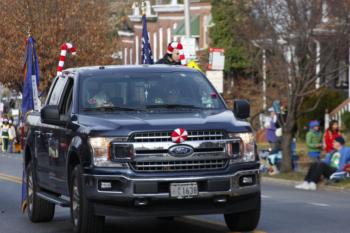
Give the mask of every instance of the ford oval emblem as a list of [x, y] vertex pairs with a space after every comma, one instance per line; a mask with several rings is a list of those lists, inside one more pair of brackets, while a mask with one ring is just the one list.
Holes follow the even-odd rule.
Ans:
[[168, 149], [169, 154], [175, 157], [184, 157], [192, 154], [194, 151], [192, 147], [184, 145], [177, 145], [172, 147]]

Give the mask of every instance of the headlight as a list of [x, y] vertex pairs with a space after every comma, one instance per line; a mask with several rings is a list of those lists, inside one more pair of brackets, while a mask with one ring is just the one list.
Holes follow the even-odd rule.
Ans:
[[115, 138], [96, 137], [92, 137], [90, 138], [89, 139], [89, 143], [91, 147], [93, 156], [93, 162], [95, 166], [102, 167], [123, 167], [122, 164], [118, 163], [112, 161], [114, 157], [110, 154], [115, 150], [112, 150], [112, 141], [116, 141]]
[[241, 141], [240, 152], [241, 156], [240, 160], [244, 162], [255, 161], [256, 157], [255, 156], [255, 149], [256, 145], [254, 135], [253, 133], [248, 132], [246, 133], [229, 133], [229, 138], [232, 139], [240, 139]]

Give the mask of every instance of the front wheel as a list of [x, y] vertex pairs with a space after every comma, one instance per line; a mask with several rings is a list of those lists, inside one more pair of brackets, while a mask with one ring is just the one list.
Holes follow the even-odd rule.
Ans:
[[74, 232], [79, 233], [102, 233], [104, 225], [105, 220], [105, 216], [96, 216], [94, 213], [92, 204], [85, 196], [82, 184], [82, 175], [78, 164], [73, 170], [71, 178], [70, 187], [70, 193], [71, 203], [70, 207], [71, 211], [71, 219], [73, 224], [73, 228]]
[[242, 232], [249, 231], [253, 231], [257, 226], [259, 222], [260, 217], [261, 201], [260, 193], [258, 199], [257, 203], [256, 208], [253, 209], [245, 212], [226, 214], [224, 216], [226, 224], [231, 231], [244, 231]]
[[33, 222], [48, 222], [52, 220], [54, 216], [55, 208], [55, 204], [49, 202], [45, 200], [38, 197], [37, 193], [39, 190], [33, 170], [33, 165], [30, 161], [26, 168], [26, 174], [27, 172], [26, 179], [26, 189], [27, 199], [28, 215], [29, 219]]

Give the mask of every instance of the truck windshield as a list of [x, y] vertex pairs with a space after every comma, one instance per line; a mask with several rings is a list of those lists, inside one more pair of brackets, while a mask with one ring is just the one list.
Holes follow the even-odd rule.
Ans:
[[201, 74], [194, 72], [158, 72], [144, 73], [136, 72], [134, 73], [124, 73], [101, 76], [92, 76], [82, 77], [80, 82], [79, 101], [80, 111], [134, 111], [152, 109], [224, 109], [225, 107], [218, 94]]

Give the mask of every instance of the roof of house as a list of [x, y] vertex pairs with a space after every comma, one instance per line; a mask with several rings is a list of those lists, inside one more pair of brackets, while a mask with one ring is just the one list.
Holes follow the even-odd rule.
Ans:
[[[191, 16], [190, 29], [191, 27], [191, 36], [194, 37], [199, 37], [200, 35], [200, 22], [199, 15], [194, 15], [196, 16]], [[180, 21], [178, 25], [173, 31], [173, 35], [176, 36], [184, 36], [186, 35], [185, 30], [185, 21], [183, 20], [181, 21]]]

